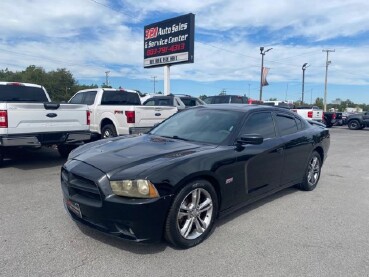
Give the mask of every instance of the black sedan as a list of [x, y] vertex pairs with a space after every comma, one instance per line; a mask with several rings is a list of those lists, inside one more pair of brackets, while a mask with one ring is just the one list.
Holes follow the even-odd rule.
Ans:
[[330, 143], [330, 132], [321, 124], [306, 121], [296, 114], [285, 109], [274, 107], [230, 104], [200, 106], [186, 110], [173, 116], [154, 128], [147, 134], [139, 136], [110, 138], [87, 144], [73, 151], [61, 171], [61, 183], [65, 206], [72, 218], [77, 221], [111, 234], [133, 241], [151, 241], [160, 240], [163, 236], [176, 247], [185, 248], [195, 246], [205, 239], [211, 230], [217, 217], [223, 216], [247, 204], [287, 187], [297, 185], [300, 189], [309, 191], [315, 188], [319, 179], [322, 165], [327, 155]]

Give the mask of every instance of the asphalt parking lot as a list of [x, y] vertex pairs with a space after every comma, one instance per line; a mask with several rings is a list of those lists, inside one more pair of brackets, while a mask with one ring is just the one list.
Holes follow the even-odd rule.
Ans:
[[317, 189], [312, 192], [303, 192], [293, 188], [287, 189], [243, 209], [217, 222], [214, 232], [206, 241], [194, 248], [186, 250], [178, 250], [165, 243], [151, 244], [137, 244], [124, 241], [75, 224], [64, 210], [59, 180], [59, 170], [64, 161], [53, 148], [15, 153], [0, 171], [0, 276], [368, 276], [369, 268], [369, 130], [351, 131], [346, 127], [332, 127], [331, 132], [331, 147]]

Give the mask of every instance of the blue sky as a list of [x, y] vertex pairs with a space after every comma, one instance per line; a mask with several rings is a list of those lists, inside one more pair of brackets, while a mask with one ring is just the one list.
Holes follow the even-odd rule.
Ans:
[[271, 68], [267, 79], [270, 85], [263, 88], [263, 99], [276, 98], [283, 100], [300, 100], [302, 92], [302, 65], [307, 62], [310, 66], [305, 70], [305, 102], [324, 96], [324, 84], [326, 55], [322, 49], [336, 49], [329, 57], [330, 63], [328, 74], [328, 103], [336, 98], [349, 99], [358, 103], [369, 103], [369, 12], [369, 2], [364, 0], [305, 1], [289, 0], [272, 1], [242, 0], [175, 1], [137, 0], [68, 0], [60, 1], [38, 0], [3, 0], [0, 12], [0, 53], [1, 67], [19, 71], [31, 64], [50, 70], [65, 68], [71, 71], [81, 84], [101, 84], [105, 82], [105, 72], [110, 70], [109, 81], [112, 86], [139, 90], [145, 92], [154, 92], [154, 75], [156, 91], [163, 91], [163, 68], [143, 69], [143, 29], [145, 25], [189, 13], [195, 13], [195, 63], [171, 66], [171, 92], [195, 95], [215, 95], [224, 90], [229, 94], [247, 95], [257, 99], [259, 95], [260, 68], [261, 60], [259, 47], [274, 48], [265, 55], [264, 66]]

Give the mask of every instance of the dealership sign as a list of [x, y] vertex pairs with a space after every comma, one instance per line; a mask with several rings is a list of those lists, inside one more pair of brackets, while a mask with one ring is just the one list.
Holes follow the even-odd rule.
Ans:
[[195, 17], [193, 13], [166, 20], [145, 26], [144, 31], [144, 68], [183, 63], [194, 63], [194, 23]]

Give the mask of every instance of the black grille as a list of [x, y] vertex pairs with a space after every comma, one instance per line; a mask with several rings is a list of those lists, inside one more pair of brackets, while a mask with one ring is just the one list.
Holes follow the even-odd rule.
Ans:
[[67, 187], [68, 191], [70, 197], [76, 197], [88, 200], [96, 200], [100, 202], [101, 202], [101, 199], [100, 192], [97, 186], [93, 181], [77, 175], [67, 171], [67, 170], [63, 169], [61, 173], [61, 176], [62, 180]]

